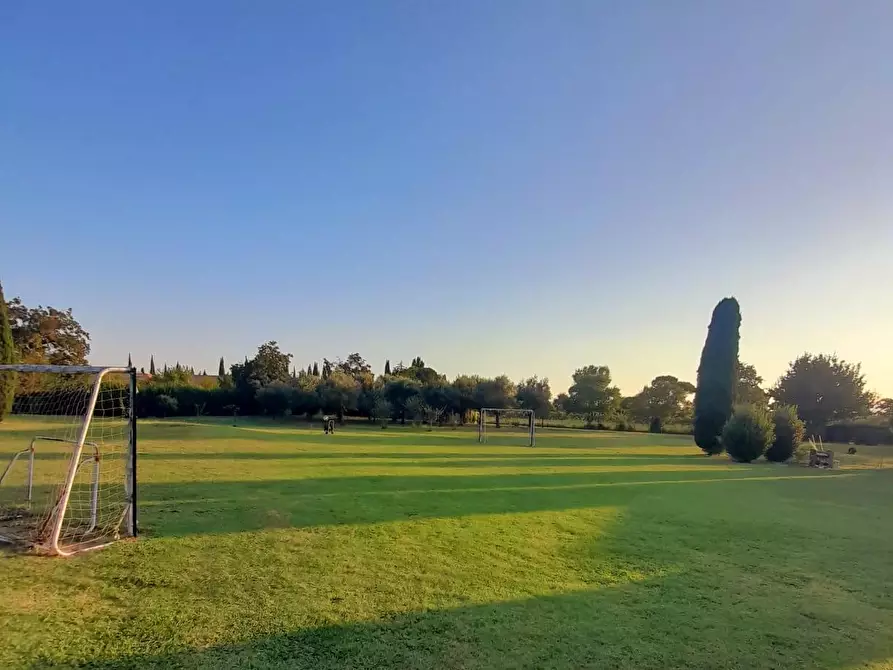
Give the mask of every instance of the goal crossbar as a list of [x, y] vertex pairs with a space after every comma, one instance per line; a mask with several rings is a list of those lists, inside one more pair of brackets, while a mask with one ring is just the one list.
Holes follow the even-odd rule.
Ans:
[[486, 420], [488, 415], [492, 415], [496, 417], [497, 427], [499, 426], [499, 418], [506, 415], [516, 415], [525, 416], [527, 423], [527, 434], [528, 446], [535, 447], [535, 410], [510, 408], [492, 408], [486, 407], [480, 409], [479, 413], [478, 430], [478, 440], [481, 444], [487, 441], [487, 424]]
[[[29, 510], [33, 500], [36, 444], [42, 441], [68, 444], [71, 448], [64, 480], [49, 502], [48, 515], [38, 528], [29, 529], [35, 536], [24, 539], [45, 552], [65, 556], [106, 546], [119, 537], [119, 527], [124, 525], [126, 535], [137, 536], [136, 461], [136, 368], [130, 367], [3, 364], [0, 368], [0, 373], [15, 373], [60, 375], [62, 379], [69, 379], [76, 375], [90, 375], [89, 392], [84, 409], [75, 411], [75, 416], [80, 416], [80, 423], [74, 438], [45, 435], [33, 435], [27, 449], [16, 450], [0, 475], [1, 486], [21, 456], [28, 458], [24, 503]], [[122, 502], [109, 523], [107, 517], [105, 531], [97, 527], [100, 505], [101, 464], [105, 456], [102, 444], [91, 439], [91, 426], [100, 396], [103, 380], [110, 373], [127, 373], [130, 382], [121, 392], [130, 400], [126, 404], [121, 399], [120, 416], [116, 417], [126, 433], [123, 455], [124, 482], [119, 482], [125, 492]], [[81, 466], [92, 462], [89, 484], [89, 515], [76, 530], [81, 543], [69, 536], [72, 532], [66, 524], [73, 488]], [[23, 538], [0, 532], [0, 541], [14, 542]], [[111, 537], [93, 537], [100, 532], [111, 533]], [[83, 457], [84, 447], [90, 447], [91, 454]], [[61, 540], [64, 528], [67, 534], [65, 546]]]

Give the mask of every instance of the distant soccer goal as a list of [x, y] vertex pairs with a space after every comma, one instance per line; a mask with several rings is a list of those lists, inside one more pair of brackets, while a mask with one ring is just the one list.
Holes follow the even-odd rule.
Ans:
[[520, 441], [530, 446], [535, 446], [535, 415], [534, 410], [498, 408], [484, 408], [480, 410], [478, 425], [478, 434], [479, 442], [484, 443], [490, 441], [492, 437], [497, 437], [500, 443], [512, 444]]
[[0, 424], [0, 541], [30, 546], [44, 553], [64, 556], [105, 546], [121, 537], [136, 535], [136, 416], [135, 412], [136, 374], [134, 369], [80, 366], [0, 365], [0, 375], [15, 376], [17, 390], [11, 414]]

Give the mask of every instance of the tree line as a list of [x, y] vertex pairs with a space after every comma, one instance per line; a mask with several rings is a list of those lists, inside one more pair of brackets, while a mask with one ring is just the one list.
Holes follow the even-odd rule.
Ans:
[[[296, 366], [293, 354], [283, 352], [276, 341], [264, 342], [252, 357], [228, 366], [221, 357], [216, 375], [198, 374], [190, 365], [158, 366], [151, 356], [147, 374], [141, 375], [137, 409], [142, 416], [228, 415], [313, 416], [324, 414], [406, 422], [435, 417], [438, 422], [467, 422], [480, 407], [532, 409], [539, 419], [572, 420], [585, 427], [626, 430], [638, 425], [659, 433], [671, 424], [693, 431], [697, 443], [712, 453], [721, 443], [722, 431], [737, 404], [761, 409], [794, 407], [809, 433], [820, 433], [828, 427], [865, 417], [865, 429], [889, 431], [893, 415], [893, 399], [879, 398], [868, 390], [860, 367], [826, 354], [804, 354], [794, 360], [776, 384], [767, 390], [754, 367], [738, 359], [739, 307], [735, 299], [724, 299], [714, 311], [695, 384], [670, 375], [659, 375], [634, 395], [623, 396], [606, 365], [584, 365], [574, 371], [569, 389], [554, 396], [548, 379], [534, 376], [515, 382], [503, 374], [494, 378], [465, 374], [449, 379], [416, 355], [408, 365], [386, 361], [379, 374], [359, 353]], [[40, 306], [30, 309], [17, 297], [5, 303], [0, 296], [0, 307], [7, 310], [0, 333], [0, 355], [11, 361], [68, 365], [86, 364], [91, 339], [70, 311]], [[0, 374], [0, 400], [11, 406], [10, 394], [33, 392], [39, 376], [25, 375], [15, 383]]]

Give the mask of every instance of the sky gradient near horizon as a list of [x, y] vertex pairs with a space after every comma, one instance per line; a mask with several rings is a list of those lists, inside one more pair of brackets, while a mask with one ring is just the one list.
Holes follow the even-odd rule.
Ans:
[[443, 1], [345, 2], [27, 3], [15, 0], [0, 7], [0, 223], [4, 249], [0, 275], [7, 297], [72, 309], [92, 337], [94, 363], [178, 361], [215, 372], [219, 355], [233, 363], [273, 338], [302, 365], [359, 351], [375, 368], [419, 355], [441, 372], [549, 376], [555, 393], [565, 390], [575, 367], [608, 364], [622, 391], [633, 394], [658, 374], [693, 380], [711, 311], [719, 298], [735, 294], [742, 307], [741, 354], [771, 384], [801, 352], [832, 352], [862, 364], [871, 388], [893, 397], [891, 255], [893, 243], [893, 3], [884, 0], [755, 2]]

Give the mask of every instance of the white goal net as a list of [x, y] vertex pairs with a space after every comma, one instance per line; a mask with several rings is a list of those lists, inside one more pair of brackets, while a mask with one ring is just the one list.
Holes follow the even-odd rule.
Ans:
[[135, 376], [132, 369], [79, 366], [19, 366], [0, 366], [0, 374], [14, 380], [16, 390], [11, 412], [0, 421], [0, 540], [33, 547], [45, 553], [67, 555], [104, 546], [120, 537], [135, 535], [136, 506], [135, 468], [136, 426], [134, 410]]
[[478, 434], [479, 442], [485, 442], [501, 444], [516, 444], [520, 443], [535, 447], [535, 417], [534, 410], [499, 408], [484, 408], [480, 410], [478, 425]]

